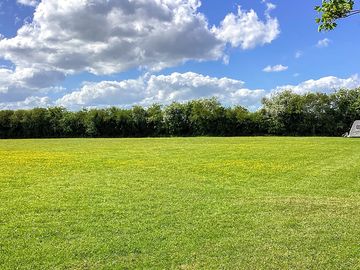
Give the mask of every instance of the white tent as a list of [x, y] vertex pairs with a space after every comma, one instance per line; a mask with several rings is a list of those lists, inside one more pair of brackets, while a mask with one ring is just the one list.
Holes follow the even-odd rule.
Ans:
[[355, 121], [352, 127], [348, 136], [348, 137], [355, 138], [360, 138], [360, 120], [356, 120], [358, 121]]

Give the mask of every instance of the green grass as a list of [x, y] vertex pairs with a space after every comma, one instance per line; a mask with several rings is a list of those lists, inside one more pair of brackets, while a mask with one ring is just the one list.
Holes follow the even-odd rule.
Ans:
[[360, 140], [336, 138], [185, 138], [163, 139], [75, 139], [53, 140], [0, 140], [0, 269], [360, 269]]

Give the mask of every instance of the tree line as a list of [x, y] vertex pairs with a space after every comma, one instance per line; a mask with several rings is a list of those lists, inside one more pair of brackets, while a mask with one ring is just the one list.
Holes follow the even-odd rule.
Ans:
[[214, 98], [195, 100], [184, 103], [175, 102], [166, 106], [155, 104], [146, 108], [139, 106], [135, 106], [130, 109], [114, 107], [102, 109], [85, 109], [78, 111], [69, 111], [62, 107], [36, 108], [28, 110], [0, 110], [0, 138], [60, 138], [83, 137], [154, 137], [177, 136], [243, 136], [266, 135], [303, 136], [339, 136], [348, 131], [354, 120], [360, 119], [360, 88], [351, 90], [343, 89], [332, 94], [316, 93], [297, 94], [290, 91], [284, 91], [263, 99], [261, 108], [253, 113], [245, 108], [240, 106], [225, 107]]

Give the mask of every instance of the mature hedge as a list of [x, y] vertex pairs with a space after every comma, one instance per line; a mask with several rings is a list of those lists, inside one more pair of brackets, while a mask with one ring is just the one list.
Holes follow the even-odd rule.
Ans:
[[130, 109], [125, 109], [114, 107], [103, 109], [86, 109], [75, 112], [60, 107], [46, 108], [36, 108], [29, 110], [6, 110], [0, 111], [0, 138], [49, 138], [72, 137], [149, 137], [172, 136], [238, 136], [261, 135], [312, 136], [339, 136], [349, 130], [353, 121], [360, 118], [360, 88], [351, 90], [343, 89], [332, 94], [312, 93], [301, 95], [288, 91], [281, 92], [263, 100], [261, 109], [255, 112], [251, 112], [240, 106], [224, 107], [215, 99], [194, 100], [186, 103], [179, 103], [175, 102], [167, 106], [155, 104], [147, 108], [136, 106]]

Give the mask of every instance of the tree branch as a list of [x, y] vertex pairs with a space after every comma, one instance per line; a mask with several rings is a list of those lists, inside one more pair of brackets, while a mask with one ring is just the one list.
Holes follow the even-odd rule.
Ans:
[[346, 17], [348, 17], [356, 14], [360, 14], [360, 10], [352, 10], [354, 11], [350, 11]]

